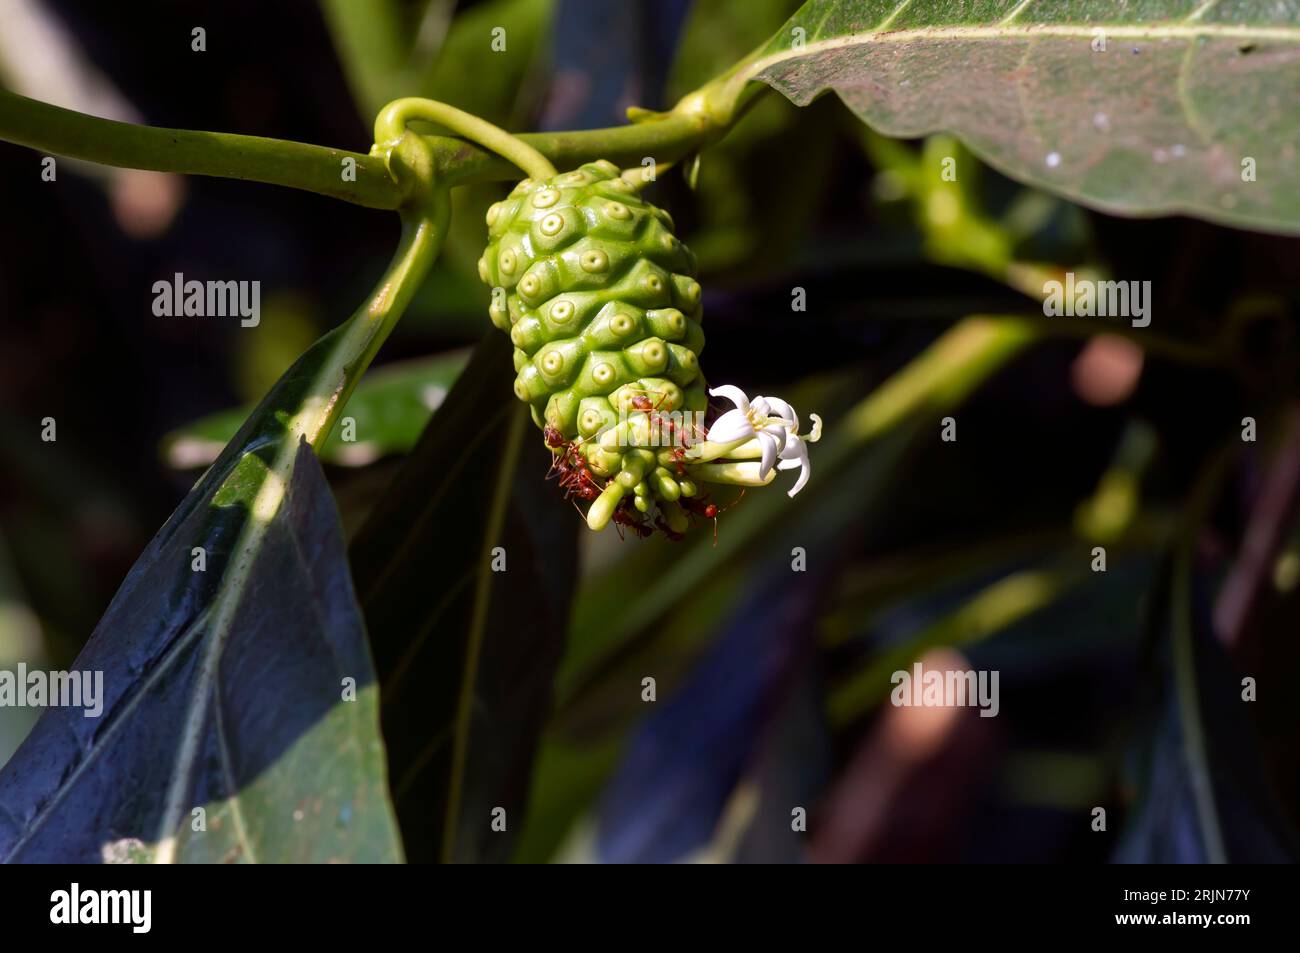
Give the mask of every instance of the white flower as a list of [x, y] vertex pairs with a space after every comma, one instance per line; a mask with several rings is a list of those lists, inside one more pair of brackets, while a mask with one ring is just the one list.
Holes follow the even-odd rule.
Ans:
[[764, 479], [774, 466], [782, 470], [800, 467], [802, 472], [788, 495], [792, 497], [806, 484], [811, 473], [806, 442], [816, 442], [820, 435], [820, 420], [814, 415], [814, 433], [805, 438], [798, 434], [799, 422], [797, 414], [787, 402], [779, 398], [758, 396], [751, 402], [742, 390], [732, 385], [724, 385], [710, 390], [710, 394], [731, 400], [736, 408], [726, 412], [709, 428], [707, 439], [714, 444], [729, 444], [752, 439], [756, 441], [760, 455], [759, 476]]
[[[727, 443], [756, 438], [761, 449], [760, 477], [765, 477], [774, 465], [780, 452], [784, 447], [787, 434], [787, 425], [784, 418], [772, 416], [770, 404], [764, 398], [758, 397], [751, 403], [743, 391], [731, 384], [710, 390], [711, 395], [730, 399], [737, 408], [723, 414], [708, 431], [708, 439], [715, 443]], [[789, 407], [785, 404], [785, 410], [789, 413]]]
[[777, 466], [778, 470], [787, 470], [796, 467], [801, 467], [799, 476], [794, 485], [788, 492], [788, 496], [792, 498], [800, 491], [807, 482], [810, 476], [810, 465], [806, 441], [795, 433], [788, 436], [786, 444], [780, 454], [781, 460]]

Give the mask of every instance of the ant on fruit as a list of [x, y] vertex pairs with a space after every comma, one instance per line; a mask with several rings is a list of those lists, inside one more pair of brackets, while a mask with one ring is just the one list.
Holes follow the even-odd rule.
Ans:
[[621, 540], [625, 538], [622, 527], [626, 526], [640, 538], [646, 538], [653, 533], [652, 528], [646, 524], [644, 517], [629, 506], [626, 497], [619, 502], [612, 515], [612, 521], [618, 531]]
[[592, 502], [599, 497], [602, 488], [592, 475], [586, 461], [578, 451], [576, 442], [566, 440], [561, 431], [548, 425], [544, 430], [544, 438], [548, 447], [557, 452], [547, 475], [547, 480], [554, 476], [558, 477], [558, 484], [564, 492], [566, 498], [575, 495], [588, 502]]
[[684, 539], [684, 534], [674, 530], [665, 522], [663, 517], [660, 515], [655, 517], [655, 525], [669, 540], [678, 541]]
[[557, 458], [552, 468], [559, 475], [559, 485], [565, 493], [566, 498], [571, 495], [575, 495], [588, 502], [592, 502], [598, 498], [602, 488], [597, 484], [586, 463], [577, 454], [570, 451], [563, 456]]
[[[631, 398], [630, 405], [632, 409], [645, 414], [649, 417], [653, 433], [664, 436], [669, 444], [673, 447], [675, 456], [680, 456], [677, 452], [683, 450], [682, 443], [677, 437], [678, 421], [674, 418], [678, 416], [675, 412], [666, 416], [658, 412], [670, 395], [668, 391], [650, 391], [637, 394]], [[701, 427], [693, 422], [689, 424], [692, 436], [685, 442], [687, 446], [700, 436]], [[658, 394], [659, 398], [658, 402], [652, 403], [649, 394]], [[683, 414], [688, 421], [692, 412], [684, 411]]]

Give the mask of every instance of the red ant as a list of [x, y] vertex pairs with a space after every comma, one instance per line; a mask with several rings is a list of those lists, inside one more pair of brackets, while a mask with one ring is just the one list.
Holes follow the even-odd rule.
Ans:
[[707, 496], [696, 498], [682, 498], [680, 502], [684, 509], [693, 514], [701, 516], [707, 519], [716, 519], [720, 511], [716, 504], [709, 502]]
[[567, 498], [572, 495], [576, 495], [585, 501], [592, 502], [600, 496], [601, 488], [592, 475], [586, 461], [578, 451], [576, 443], [566, 440], [558, 428], [547, 426], [544, 430], [544, 438], [549, 448], [560, 451], [556, 454], [547, 477], [558, 476], [560, 486]]
[[679, 541], [684, 538], [684, 534], [674, 530], [666, 523], [661, 515], [655, 517], [655, 526], [670, 540], [675, 541]]
[[622, 527], [626, 526], [640, 538], [645, 538], [651, 535], [653, 531], [646, 523], [644, 517], [628, 505], [628, 499], [623, 498], [613, 512], [612, 519], [620, 535], [620, 539], [624, 539]]
[[571, 495], [575, 495], [588, 502], [592, 502], [598, 498], [602, 488], [597, 484], [586, 463], [577, 454], [570, 451], [564, 456], [557, 458], [553, 465], [553, 469], [559, 476], [559, 486], [564, 490], [566, 498]]
[[685, 448], [675, 446], [670, 449], [670, 453], [674, 461], [674, 466], [679, 476], [684, 477], [689, 476], [685, 462], [685, 456], [686, 452]]
[[716, 548], [718, 527], [717, 520], [722, 513], [738, 504], [743, 498], [746, 491], [742, 488], [739, 496], [733, 501], [725, 506], [720, 508], [710, 501], [707, 494], [701, 497], [683, 498], [679, 501], [685, 510], [693, 516], [697, 516], [714, 520], [714, 544]]
[[[657, 413], [659, 409], [669, 397], [669, 392], [665, 391], [659, 394], [660, 398], [657, 403], [652, 403], [649, 396], [645, 392], [632, 397], [630, 402], [632, 409], [647, 414], [650, 418], [653, 427], [657, 427], [659, 432], [666, 435], [670, 443], [674, 445], [674, 455], [679, 455], [676, 451], [681, 450], [676, 439], [677, 423], [671, 418], [667, 418]], [[694, 431], [699, 429], [696, 425], [692, 424], [690, 428]]]
[[585, 465], [580, 463], [578, 467], [573, 468], [561, 477], [560, 486], [566, 491], [566, 496], [573, 494], [588, 502], [593, 502], [600, 497], [601, 487], [597, 485], [589, 470]]

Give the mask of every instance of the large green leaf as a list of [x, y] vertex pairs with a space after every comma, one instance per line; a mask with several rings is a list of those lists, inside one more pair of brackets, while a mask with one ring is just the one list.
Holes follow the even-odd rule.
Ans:
[[75, 664], [76, 671], [102, 674], [101, 713], [88, 718], [80, 707], [49, 708], [0, 776], [0, 859], [13, 861], [188, 860], [270, 861], [397, 860], [402, 856], [387, 795], [374, 675], [348, 573], [336, 511], [320, 466], [293, 421], [322, 401], [322, 376], [351, 330], [346, 324], [322, 338], [283, 377], [141, 555]]
[[941, 130], [955, 133], [991, 164], [1017, 178], [1103, 210], [1132, 214], [1188, 213], [1222, 222], [1287, 232], [1300, 231], [1300, 112], [1293, 103], [1300, 80], [1300, 10], [1294, 3], [1257, 0], [981, 0], [965, 3], [882, 0], [809, 0], [738, 76], [762, 79], [802, 106], [831, 88], [863, 119], [887, 135], [913, 137]]
[[352, 545], [351, 559], [382, 686], [382, 724], [389, 755], [394, 800], [409, 860], [497, 861], [507, 859], [520, 829], [533, 761], [562, 647], [576, 568], [576, 536], [582, 520], [544, 477], [552, 458], [511, 392], [510, 342], [493, 330], [481, 345]]

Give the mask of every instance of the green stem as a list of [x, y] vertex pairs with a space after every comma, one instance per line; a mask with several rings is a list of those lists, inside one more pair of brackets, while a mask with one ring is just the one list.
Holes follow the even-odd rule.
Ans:
[[[408, 198], [387, 172], [379, 156], [283, 140], [234, 134], [160, 128], [102, 119], [0, 90], [0, 140], [25, 146], [46, 154], [76, 158], [109, 166], [242, 179], [306, 190], [370, 208], [398, 209]], [[673, 110], [629, 125], [593, 130], [525, 134], [515, 137], [554, 166], [568, 169], [603, 157], [621, 166], [639, 165], [646, 156], [661, 164], [678, 161], [724, 133], [766, 87], [735, 88], [710, 85], [686, 98]], [[462, 138], [424, 135], [439, 178], [446, 186], [518, 178], [513, 162]]]
[[829, 721], [836, 726], [845, 726], [869, 711], [889, 692], [893, 673], [907, 669], [927, 651], [944, 646], [957, 647], [977, 642], [1024, 619], [1054, 602], [1065, 591], [1088, 575], [1084, 570], [1030, 569], [1008, 575], [983, 590], [946, 616], [921, 630], [902, 644], [887, 652], [830, 693], [826, 704]]
[[439, 254], [450, 223], [451, 207], [449, 189], [438, 181], [428, 146], [418, 135], [404, 135], [377, 152], [379, 158], [404, 201], [400, 209], [402, 232], [397, 250], [371, 295], [341, 328], [340, 336], [317, 370], [310, 397], [289, 424], [294, 433], [303, 435], [318, 452], [366, 370], [407, 307]]
[[954, 406], [996, 370], [1043, 335], [1037, 325], [1013, 316], [971, 316], [956, 324], [941, 336], [925, 351], [854, 408], [839, 425], [839, 430], [855, 443], [865, 442], [886, 432], [908, 417], [924, 409], [939, 410]]
[[[242, 179], [303, 189], [368, 207], [396, 209], [404, 198], [378, 158], [350, 151], [253, 136], [161, 128], [102, 119], [34, 100], [0, 89], [0, 138], [47, 154], [85, 160], [111, 166]], [[355, 161], [355, 181], [344, 181], [352, 176], [344, 159]]]
[[370, 296], [350, 318], [339, 342], [318, 372], [317, 405], [304, 407], [295, 418], [295, 424], [316, 450], [320, 449], [363, 374], [403, 313], [437, 256], [447, 232], [450, 214], [450, 202], [445, 190], [436, 190], [430, 207], [403, 212], [401, 240], [392, 260]]
[[405, 133], [407, 125], [413, 119], [429, 121], [446, 127], [508, 160], [534, 179], [543, 180], [552, 178], [558, 174], [556, 168], [543, 154], [517, 137], [478, 117], [441, 102], [417, 97], [408, 97], [391, 102], [381, 110], [376, 120], [374, 132], [376, 147], [383, 148], [396, 143]]
[[[557, 167], [571, 169], [599, 158], [607, 159], [620, 167], [639, 166], [644, 158], [651, 157], [659, 164], [674, 162], [690, 154], [719, 132], [705, 117], [688, 114], [670, 114], [665, 117], [631, 125], [589, 130], [521, 134], [518, 138], [543, 154]], [[439, 156], [439, 168], [446, 179], [456, 185], [508, 180], [515, 176], [511, 163], [471, 143], [456, 139], [428, 137]]]

